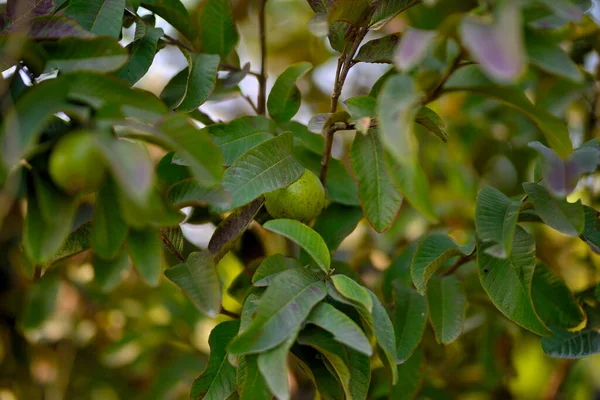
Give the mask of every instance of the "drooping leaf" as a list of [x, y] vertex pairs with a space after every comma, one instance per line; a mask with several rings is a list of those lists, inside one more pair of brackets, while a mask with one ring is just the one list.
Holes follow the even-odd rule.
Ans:
[[60, 274], [50, 272], [42, 279], [37, 280], [28, 291], [25, 310], [20, 316], [19, 324], [21, 329], [28, 330], [37, 328], [46, 320], [51, 316], [55, 309], [61, 282]]
[[286, 132], [251, 149], [238, 158], [225, 172], [223, 178], [223, 187], [231, 194], [233, 207], [238, 207], [252, 201], [262, 194], [270, 192], [287, 186], [297, 180], [305, 171], [291, 154], [293, 143], [293, 138], [290, 133]]
[[122, 282], [126, 275], [126, 273], [130, 267], [130, 261], [126, 251], [122, 249], [113, 260], [105, 260], [95, 255], [92, 260], [92, 263], [94, 267], [94, 280], [100, 287], [103, 292], [109, 292], [119, 285], [118, 284]]
[[237, 390], [240, 400], [270, 400], [272, 397], [265, 380], [260, 372], [257, 361], [258, 355], [246, 355], [241, 358], [237, 370]]
[[564, 158], [570, 155], [572, 151], [572, 146], [567, 128], [562, 120], [556, 117], [544, 109], [534, 106], [522, 92], [515, 88], [495, 85], [482, 75], [481, 71], [478, 66], [473, 65], [464, 67], [455, 72], [450, 78], [444, 86], [444, 91], [448, 92], [457, 91], [467, 91], [494, 98], [518, 110], [526, 115], [541, 129], [552, 148], [556, 151], [559, 156]]
[[125, 0], [71, 0], [64, 12], [65, 15], [76, 20], [85, 28], [99, 35], [106, 35], [114, 38], [118, 38], [121, 32], [123, 15], [125, 8]]
[[306, 74], [312, 68], [312, 64], [306, 62], [302, 62], [290, 66], [278, 77], [269, 94], [267, 102], [267, 107], [271, 118], [278, 122], [285, 122], [290, 120], [299, 110], [301, 102], [301, 93], [296, 84], [297, 80]]
[[6, 12], [8, 17], [11, 22], [17, 24], [21, 21], [25, 21], [32, 18], [49, 14], [53, 11], [54, 5], [54, 0], [24, 0], [16, 1], [12, 0], [7, 2], [6, 3]]
[[585, 329], [578, 332], [572, 332], [555, 330], [552, 337], [546, 337], [542, 339], [542, 349], [549, 357], [576, 359], [586, 357], [595, 354], [600, 353], [600, 332], [590, 329]]
[[435, 38], [437, 32], [408, 27], [404, 33], [394, 53], [394, 63], [400, 71], [408, 71], [415, 67], [422, 61]]
[[491, 187], [485, 187], [478, 194], [477, 201], [475, 222], [478, 235], [485, 242], [490, 242], [495, 245], [490, 247], [485, 251], [499, 258], [507, 258], [511, 254], [515, 229], [516, 229], [519, 213], [520, 203], [511, 200], [498, 190]]
[[417, 292], [406, 284], [397, 280], [394, 284], [394, 307], [393, 322], [397, 347], [397, 352], [398, 362], [402, 363], [409, 359], [421, 341], [423, 336], [428, 317], [427, 298]]
[[370, 29], [376, 30], [381, 28], [388, 22], [400, 13], [419, 3], [419, 0], [389, 0], [385, 1], [377, 1], [377, 6], [371, 18], [370, 25]]
[[87, 39], [66, 37], [52, 42], [43, 43], [43, 48], [47, 53], [46, 72], [57, 69], [62, 73], [66, 73], [76, 71], [84, 71], [111, 72], [116, 70], [123, 66], [127, 61], [128, 57], [124, 49], [113, 39], [101, 36]]
[[191, 26], [189, 15], [181, 0], [143, 0], [140, 5], [163, 18], [176, 29], [190, 39], [191, 33], [190, 25]]
[[289, 269], [298, 268], [303, 266], [296, 259], [287, 257], [280, 254], [276, 254], [266, 258], [258, 267], [252, 277], [253, 286], [259, 287], [268, 286], [273, 279], [280, 273]]
[[187, 178], [170, 187], [167, 193], [167, 196], [172, 205], [177, 208], [181, 208], [189, 206], [204, 206], [208, 205], [209, 209], [215, 212], [221, 212], [231, 209], [231, 200], [229, 195], [222, 186], [216, 186], [208, 187], [200, 184], [196, 178]]
[[311, 312], [307, 318], [307, 322], [316, 325], [332, 334], [335, 340], [359, 352], [368, 356], [372, 355], [372, 348], [366, 335], [356, 323], [346, 315], [331, 305], [323, 302], [317, 305]]
[[[165, 87], [164, 92], [173, 91], [178, 92], [177, 99], [173, 104], [169, 104], [171, 108], [184, 112], [190, 112], [196, 109], [208, 99], [215, 88], [217, 80], [217, 72], [220, 61], [219, 56], [212, 54], [200, 54], [184, 52], [188, 61], [188, 67], [174, 77]], [[179, 80], [180, 74], [187, 75], [185, 87], [179, 88]]]
[[91, 245], [90, 242], [92, 227], [92, 223], [85, 223], [70, 233], [60, 249], [58, 251], [49, 261], [49, 263], [55, 263], [67, 258], [73, 256], [89, 249]]
[[388, 173], [384, 159], [384, 154], [378, 132], [370, 129], [367, 135], [357, 134], [354, 139], [350, 156], [353, 169], [359, 184], [359, 195], [364, 213], [373, 228], [378, 232], [384, 232], [393, 223], [402, 203], [402, 198]]
[[227, 346], [238, 332], [240, 323], [239, 321], [225, 321], [216, 326], [211, 332], [209, 337], [210, 357], [207, 365], [204, 371], [194, 382], [191, 387], [190, 396], [190, 400], [220, 400], [228, 398], [236, 389], [236, 368], [229, 364], [227, 357]]
[[296, 243], [306, 251], [321, 269], [325, 272], [329, 271], [331, 262], [329, 250], [321, 237], [312, 229], [298, 221], [287, 219], [277, 219], [266, 222], [263, 226], [264, 229], [274, 232], [286, 237]]
[[351, 278], [345, 275], [338, 274], [331, 276], [330, 280], [333, 285], [339, 294], [352, 303], [352, 304], [360, 306], [369, 312], [372, 312], [373, 308], [373, 301], [368, 291], [362, 286]]
[[422, 239], [416, 251], [412, 262], [411, 271], [412, 278], [416, 288], [421, 295], [425, 295], [428, 281], [444, 264], [448, 260], [456, 256], [465, 257], [471, 254], [474, 249], [473, 245], [458, 246], [452, 239], [445, 235], [433, 233]]
[[551, 227], [565, 234], [572, 236], [578, 236], [583, 233], [585, 221], [584, 210], [580, 201], [574, 203], [570, 203], [563, 199], [558, 199], [552, 196], [541, 184], [527, 182], [522, 184], [525, 191], [534, 204], [537, 213], [544, 222]]
[[211, 54], [218, 54], [224, 61], [238, 43], [239, 37], [234, 21], [232, 13], [231, 4], [230, 0], [208, 0], [203, 3], [201, 8], [198, 22], [201, 45], [203, 52]]
[[298, 335], [298, 330], [289, 336], [283, 343], [274, 348], [258, 354], [258, 367], [270, 390], [277, 399], [286, 400], [290, 400], [290, 391], [288, 377], [289, 372], [288, 359], [288, 354]]
[[164, 272], [166, 277], [178, 286], [196, 307], [203, 313], [211, 318], [215, 318], [219, 313], [221, 306], [221, 287], [219, 279], [211, 254], [207, 251], [201, 252], [194, 252], [189, 255], [186, 262], [169, 268]]
[[273, 133], [275, 130], [275, 125], [273, 121], [262, 116], [244, 116], [235, 119], [227, 123], [221, 123], [212, 125], [206, 128], [223, 154], [225, 164], [230, 165], [240, 156], [247, 151], [259, 144], [269, 139], [273, 138]]
[[580, 238], [587, 243], [594, 252], [600, 253], [600, 227], [598, 218], [598, 214], [596, 210], [592, 208], [587, 206], [583, 206], [585, 219], [585, 224], [583, 233]]
[[397, 366], [397, 373], [399, 377], [398, 383], [391, 388], [391, 397], [395, 400], [412, 400], [418, 392], [424, 377], [424, 375], [422, 371], [424, 363], [423, 347], [418, 347], [408, 360]]
[[134, 265], [140, 276], [148, 285], [157, 286], [162, 272], [163, 256], [162, 244], [159, 233], [155, 229], [137, 230], [130, 230], [126, 241], [127, 249]]
[[91, 244], [95, 252], [102, 258], [106, 260], [111, 260], [115, 258], [127, 236], [128, 228], [121, 214], [115, 185], [111, 180], [107, 180], [100, 189], [97, 195], [92, 217], [93, 223], [91, 238]]
[[515, 231], [515, 236], [513, 242], [513, 250], [509, 258], [505, 260], [496, 258], [490, 255], [485, 251], [487, 246], [477, 245], [477, 259], [480, 280], [484, 289], [496, 307], [508, 318], [527, 329], [539, 335], [547, 336], [550, 332], [540, 319], [534, 310], [531, 298], [531, 288], [535, 265], [535, 243], [533, 237], [519, 226]]
[[585, 321], [586, 317], [570, 290], [562, 280], [558, 277], [544, 264], [537, 264], [532, 281], [532, 298], [535, 311], [546, 326], [557, 326], [563, 329], [569, 329], [576, 328]]
[[392, 63], [394, 49], [400, 40], [400, 35], [396, 33], [372, 40], [363, 45], [354, 59], [357, 62], [380, 63]]
[[122, 79], [133, 85], [143, 77], [148, 71], [158, 50], [158, 40], [164, 35], [164, 31], [160, 28], [147, 27], [143, 36], [129, 44], [126, 48], [129, 52], [129, 62], [116, 73]]
[[458, 338], [462, 332], [464, 327], [466, 308], [466, 296], [462, 282], [454, 275], [441, 278], [435, 277], [430, 280], [428, 284], [427, 301], [430, 320], [433, 326], [438, 343], [449, 344]]
[[353, 232], [363, 216], [362, 208], [346, 206], [340, 204], [332, 203], [320, 214], [312, 228], [322, 237], [330, 251], [335, 251], [346, 237]]
[[309, 314], [312, 308], [322, 300], [326, 294], [325, 286], [319, 275], [305, 268], [296, 268], [279, 273], [273, 280], [262, 296], [254, 319], [247, 329], [233, 340], [229, 347], [230, 353], [236, 355], [252, 354], [271, 349], [285, 341], [287, 337], [298, 329]]
[[182, 253], [183, 253], [184, 243], [184, 239], [183, 232], [181, 226], [177, 225], [178, 226], [165, 227], [160, 229], [160, 233], [163, 244], [163, 248], [168, 251], [176, 257]]
[[443, 142], [447, 142], [448, 138], [448, 135], [444, 128], [445, 128], [445, 124], [436, 112], [427, 107], [421, 107], [417, 113], [415, 118], [415, 122], [422, 126], [430, 132], [439, 137]]
[[216, 263], [222, 259], [235, 243], [236, 240], [245, 232], [264, 203], [264, 197], [255, 200], [247, 205], [237, 209], [218, 225], [210, 240], [208, 247]]

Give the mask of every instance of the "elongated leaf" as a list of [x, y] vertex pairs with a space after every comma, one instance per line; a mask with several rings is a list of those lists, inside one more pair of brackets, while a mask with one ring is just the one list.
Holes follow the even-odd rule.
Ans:
[[350, 373], [350, 386], [349, 391], [353, 400], [366, 400], [368, 395], [371, 378], [371, 366], [369, 357], [348, 347], [346, 350]]
[[267, 104], [270, 117], [278, 122], [282, 122], [289, 121], [299, 110], [301, 102], [301, 93], [296, 85], [296, 81], [306, 74], [312, 67], [311, 63], [305, 62], [292, 65], [285, 70], [277, 79], [269, 94]]
[[270, 400], [272, 396], [262, 375], [259, 369], [257, 362], [258, 355], [247, 355], [242, 357], [237, 368], [237, 390], [240, 400]]
[[570, 203], [563, 199], [558, 199], [552, 196], [542, 185], [535, 183], [523, 183], [523, 188], [534, 204], [537, 213], [547, 225], [565, 234], [572, 236], [578, 236], [583, 233], [585, 222], [584, 210], [580, 201], [574, 203]]
[[565, 158], [571, 154], [572, 150], [572, 145], [570, 140], [568, 131], [563, 121], [543, 109], [534, 106], [524, 94], [517, 89], [510, 87], [503, 87], [495, 85], [483, 76], [478, 66], [467, 66], [457, 71], [448, 81], [444, 87], [444, 91], [468, 91], [497, 99], [527, 115], [541, 130], [547, 138], [548, 142], [560, 157]]
[[363, 45], [354, 59], [357, 62], [380, 63], [392, 63], [392, 61], [394, 50], [399, 41], [401, 36], [398, 34], [394, 33], [378, 39], [371, 40]]
[[51, 259], [48, 263], [54, 263], [75, 255], [87, 250], [90, 248], [90, 239], [92, 228], [92, 224], [88, 222], [82, 225], [70, 233], [60, 249]]
[[357, 96], [346, 100], [345, 103], [351, 115], [353, 120], [357, 120], [366, 117], [373, 117], [377, 115], [376, 109], [377, 103], [377, 98], [370, 96]]
[[532, 281], [532, 298], [534, 307], [541, 320], [548, 326], [557, 326], [563, 329], [569, 329], [576, 328], [585, 321], [586, 317], [570, 290], [561, 279], [554, 274], [545, 264], [537, 264]]
[[155, 13], [164, 19], [176, 29], [187, 37], [191, 38], [190, 20], [189, 15], [183, 3], [179, 0], [143, 0], [140, 5], [154, 13]]
[[373, 308], [373, 302], [369, 293], [364, 287], [346, 275], [337, 274], [332, 276], [330, 280], [338, 293], [353, 304], [363, 307], [366, 311], [372, 312]]
[[371, 18], [370, 25], [370, 29], [376, 30], [381, 28], [389, 21], [402, 12], [419, 3], [419, 0], [389, 0], [387, 1], [381, 1], [377, 2], [377, 6]]
[[216, 326], [211, 332], [209, 337], [210, 357], [207, 365], [204, 371], [193, 383], [190, 393], [190, 400], [220, 400], [228, 398], [236, 389], [236, 368], [229, 364], [227, 357], [227, 346], [237, 333], [239, 329], [240, 321], [225, 321]]
[[430, 132], [439, 137], [443, 142], [447, 142], [448, 139], [448, 135], [444, 128], [445, 128], [445, 124], [436, 112], [427, 107], [421, 107], [418, 112], [415, 118], [415, 122], [419, 124]]
[[320, 303], [312, 310], [307, 319], [307, 323], [312, 323], [329, 332], [333, 335], [335, 340], [368, 356], [372, 355], [372, 348], [366, 335], [354, 321], [331, 305], [327, 303]]
[[[205, 54], [185, 53], [188, 59], [187, 78], [187, 83], [179, 101], [175, 103], [172, 107], [183, 112], [190, 112], [196, 109], [208, 99], [215, 88], [217, 80], [217, 72], [220, 61], [218, 56], [211, 54]], [[169, 90], [169, 85], [177, 84], [177, 75], [167, 86], [164, 90]]]
[[53, 11], [54, 5], [54, 0], [21, 0], [17, 1], [11, 0], [6, 3], [6, 12], [9, 19], [12, 24], [19, 24], [32, 18], [49, 14]]
[[130, 266], [130, 261], [126, 251], [122, 249], [113, 260], [104, 260], [96, 255], [92, 258], [92, 263], [94, 267], [94, 280], [100, 287], [103, 292], [109, 292], [119, 285], [123, 281]]
[[209, 187], [202, 185], [194, 178], [187, 178], [170, 187], [166, 195], [173, 206], [177, 208], [181, 208], [189, 206], [204, 206], [208, 205], [211, 210], [215, 212], [222, 212], [231, 209], [231, 200], [229, 194], [224, 190], [222, 186], [215, 186]]
[[495, 258], [486, 252], [486, 246], [477, 245], [477, 258], [480, 280], [484, 289], [496, 307], [508, 318], [527, 329], [539, 335], [546, 336], [551, 334], [534, 310], [531, 298], [531, 288], [535, 265], [535, 243], [533, 237], [521, 228], [517, 226], [513, 243], [513, 250], [510, 257], [506, 260]]
[[485, 187], [479, 193], [477, 199], [476, 214], [475, 221], [478, 234], [483, 241], [495, 244], [486, 250], [488, 253], [500, 258], [506, 258], [511, 254], [515, 229], [516, 229], [519, 212], [520, 203], [511, 200], [498, 190], [491, 187]]
[[122, 20], [125, 8], [125, 0], [71, 0], [64, 12], [65, 15], [76, 20], [85, 28], [99, 35], [106, 35], [114, 38], [118, 38], [121, 32], [122, 24]]
[[286, 400], [290, 400], [290, 391], [288, 379], [289, 370], [288, 361], [288, 354], [298, 335], [298, 330], [289, 336], [283, 343], [274, 348], [258, 354], [258, 367], [270, 390], [277, 399]]
[[51, 316], [55, 309], [61, 282], [60, 276], [56, 273], [49, 273], [42, 279], [35, 281], [27, 294], [26, 307], [24, 311], [20, 316], [20, 328], [26, 330], [38, 328], [41, 324]]
[[362, 208], [345, 206], [340, 204], [332, 203], [321, 213], [314, 224], [313, 229], [322, 237], [330, 251], [335, 251], [346, 237], [352, 233], [360, 221], [363, 217]]
[[115, 186], [113, 182], [109, 180], [100, 188], [97, 196], [92, 217], [93, 221], [93, 225], [91, 237], [91, 244], [97, 254], [105, 260], [110, 260], [116, 257], [127, 235], [128, 228], [123, 218], [119, 207], [117, 194]]
[[324, 298], [326, 294], [325, 286], [319, 275], [305, 268], [296, 268], [281, 273], [273, 280], [263, 295], [254, 319], [248, 328], [232, 342], [229, 348], [230, 353], [238, 355], [257, 353], [273, 348], [282, 343], [291, 334], [298, 329], [310, 312], [312, 308]]
[[152, 286], [157, 286], [162, 272], [163, 256], [162, 244], [159, 233], [155, 230], [151, 229], [145, 230], [130, 230], [126, 243], [128, 251], [133, 263], [141, 278], [148, 284]]
[[223, 187], [231, 194], [233, 207], [238, 207], [253, 200], [262, 194], [287, 186], [295, 181], [304, 173], [304, 169], [291, 155], [293, 140], [291, 134], [286, 132], [255, 147], [246, 152], [231, 165], [225, 172], [223, 179]]
[[218, 225], [216, 230], [210, 240], [208, 247], [216, 263], [222, 259], [235, 243], [236, 240], [245, 232], [264, 203], [264, 197], [255, 200], [247, 205], [236, 210]]
[[198, 24], [202, 50], [207, 53], [220, 55], [221, 59], [226, 59], [237, 44], [239, 40], [239, 36], [234, 21], [231, 8], [231, 4], [229, 0], [208, 0], [203, 3], [200, 13]]
[[113, 39], [106, 37], [97, 37], [88, 39], [74, 38], [66, 37], [54, 42], [43, 43], [43, 46], [47, 54], [46, 72], [56, 68], [63, 73], [86, 70], [101, 72], [109, 72], [117, 70], [127, 62], [128, 57], [124, 49]]
[[377, 112], [380, 119], [382, 136], [382, 140], [386, 147], [401, 165], [409, 165], [415, 162], [418, 149], [418, 144], [412, 130], [412, 124], [416, 111], [414, 106], [419, 97], [416, 86], [412, 78], [406, 75], [394, 75], [387, 80], [378, 96], [377, 105]]
[[211, 318], [215, 318], [219, 313], [221, 306], [221, 287], [219, 279], [212, 257], [208, 251], [190, 253], [186, 262], [175, 266], [165, 270], [165, 276], [177, 285], [197, 308], [203, 313]]
[[75, 20], [64, 16], [52, 15], [46, 15], [34, 18], [28, 22], [28, 28], [27, 37], [34, 39], [57, 39], [65, 37], [71, 37], [88, 38], [96, 36], [85, 29]]
[[424, 378], [423, 370], [424, 362], [423, 347], [418, 347], [409, 359], [397, 366], [397, 371], [399, 378], [398, 383], [391, 388], [391, 397], [395, 400], [412, 400], [418, 392], [421, 384]]
[[525, 44], [528, 57], [530, 62], [540, 68], [548, 72], [568, 79], [575, 82], [581, 82], [584, 78], [577, 66], [565, 52], [561, 48], [558, 44], [553, 42], [550, 38], [528, 32], [525, 38]]
[[595, 354], [600, 353], [600, 332], [590, 329], [585, 329], [579, 332], [555, 331], [552, 337], [542, 339], [542, 348], [544, 352], [551, 357], [576, 359], [586, 357]]
[[421, 341], [427, 321], [428, 314], [427, 299], [403, 282], [397, 281], [394, 284], [394, 307], [393, 322], [397, 347], [397, 355], [399, 364], [405, 362], [411, 358], [415, 350]]
[[444, 264], [448, 260], [456, 256], [466, 257], [472, 253], [474, 249], [474, 245], [458, 246], [449, 236], [438, 234], [432, 234], [421, 240], [414, 256], [411, 268], [411, 275], [416, 288], [420, 294], [425, 295], [428, 281]]
[[244, 116], [235, 119], [227, 123], [214, 124], [205, 129], [212, 135], [213, 139], [223, 154], [225, 164], [230, 165], [240, 156], [247, 151], [259, 144], [269, 139], [273, 138], [273, 133], [275, 130], [275, 125], [273, 121], [261, 116]]
[[290, 269], [302, 267], [302, 266], [297, 259], [285, 257], [279, 253], [266, 258], [258, 267], [252, 277], [253, 286], [259, 287], [268, 286], [270, 283], [279, 273]]
[[463, 284], [453, 275], [442, 278], [433, 277], [428, 284], [427, 300], [430, 320], [433, 326], [438, 343], [449, 344], [458, 338], [463, 330], [465, 318], [466, 306], [466, 296]]
[[[117, 72], [118, 76], [132, 85], [141, 79], [148, 71], [152, 63], [157, 52], [157, 47], [159, 39], [164, 35], [164, 31], [160, 28], [147, 27], [143, 36], [129, 44], [126, 48], [129, 52], [129, 61], [122, 69]], [[138, 22], [137, 24], [144, 22]]]
[[285, 219], [277, 219], [266, 222], [263, 226], [263, 228], [279, 234], [288, 238], [296, 243], [306, 251], [324, 272], [328, 272], [330, 268], [330, 253], [323, 239], [313, 230], [307, 226], [295, 220]]
[[427, 51], [432, 44], [436, 36], [436, 32], [408, 27], [404, 33], [397, 48], [394, 53], [394, 63], [400, 71], [409, 71], [419, 64], [423, 59], [427, 53]]
[[594, 252], [600, 253], [600, 227], [597, 212], [596, 210], [592, 208], [587, 206], [583, 206], [584, 210], [585, 222], [584, 231], [580, 238], [587, 243]]
[[330, 6], [328, 12], [327, 19], [330, 24], [338, 21], [342, 21], [354, 26], [358, 26], [364, 23], [365, 14], [369, 12], [369, 0], [336, 0]]
[[359, 195], [364, 213], [373, 228], [378, 232], [384, 232], [393, 223], [402, 203], [402, 197], [394, 185], [387, 171], [382, 147], [377, 130], [370, 130], [366, 135], [356, 134], [350, 155], [353, 169], [357, 178], [359, 186]]

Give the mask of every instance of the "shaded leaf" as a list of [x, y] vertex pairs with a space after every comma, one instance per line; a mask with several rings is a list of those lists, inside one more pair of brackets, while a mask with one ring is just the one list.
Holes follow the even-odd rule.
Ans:
[[428, 315], [427, 298], [420, 294], [403, 282], [397, 281], [394, 284], [394, 307], [393, 322], [397, 347], [397, 355], [399, 363], [403, 363], [410, 359], [423, 337]]
[[88, 31], [84, 28], [75, 20], [64, 16], [54, 15], [46, 15], [44, 16], [34, 18], [28, 22], [28, 29], [27, 36], [33, 39], [57, 39], [65, 37], [73, 37], [86, 38], [95, 37], [94, 33]]
[[385, 0], [381, 1], [378, 1], [370, 22], [370, 29], [376, 30], [381, 28], [388, 22], [400, 13], [419, 3], [419, 0]]
[[398, 383], [391, 388], [391, 397], [395, 400], [410, 400], [414, 399], [419, 390], [421, 383], [424, 379], [423, 369], [424, 365], [424, 357], [422, 347], [418, 347], [411, 357], [403, 363], [397, 366], [397, 371], [399, 378]]
[[359, 26], [363, 24], [365, 16], [370, 13], [369, 8], [370, 5], [368, 0], [336, 0], [330, 5], [328, 12], [328, 22], [332, 23], [340, 21], [356, 26]]
[[[217, 80], [217, 73], [220, 60], [218, 56], [210, 54], [197, 54], [184, 52], [188, 61], [188, 67], [183, 71], [187, 71], [187, 82], [181, 95], [175, 104], [171, 104], [171, 108], [184, 112], [190, 112], [196, 109], [208, 99], [215, 88]], [[164, 90], [166, 91], [170, 90], [169, 86], [178, 84], [178, 74], [168, 83]]]
[[181, 208], [189, 206], [195, 207], [208, 205], [209, 209], [215, 212], [222, 212], [231, 209], [231, 200], [229, 194], [224, 190], [222, 186], [215, 186], [209, 187], [201, 185], [195, 178], [188, 178], [181, 181], [170, 187], [167, 193], [167, 196], [172, 205], [177, 208]]
[[401, 37], [398, 33], [394, 33], [381, 38], [372, 40], [364, 44], [360, 49], [354, 60], [356, 62], [381, 63], [392, 63], [394, 50]]
[[507, 258], [511, 253], [513, 244], [513, 240], [519, 214], [520, 203], [511, 200], [498, 190], [491, 187], [485, 187], [478, 193], [475, 220], [477, 232], [481, 240], [495, 244], [486, 250], [488, 253], [500, 258]]
[[347, 107], [351, 115], [353, 120], [358, 120], [365, 117], [373, 117], [377, 115], [376, 111], [377, 101], [376, 97], [368, 96], [358, 96], [347, 99], [344, 103]]
[[50, 273], [35, 282], [28, 291], [27, 296], [25, 310], [20, 316], [20, 322], [19, 324], [21, 329], [28, 330], [37, 328], [54, 313], [61, 281], [60, 276], [56, 273]]
[[206, 0], [201, 6], [199, 18], [198, 22], [201, 44], [203, 52], [220, 55], [221, 59], [226, 59], [229, 54], [235, 47], [239, 40], [239, 35], [236, 29], [229, 0]]
[[155, 229], [137, 230], [130, 230], [126, 241], [127, 249], [133, 263], [141, 278], [150, 286], [157, 286], [162, 272], [163, 256], [162, 244], [159, 233]]
[[458, 338], [462, 332], [464, 327], [466, 308], [466, 296], [463, 285], [454, 274], [443, 278], [433, 277], [428, 284], [427, 301], [429, 314], [429, 318], [433, 326], [438, 343], [449, 344]]
[[289, 336], [283, 343], [274, 348], [258, 354], [258, 367], [270, 390], [277, 399], [286, 400], [290, 400], [290, 391], [288, 379], [289, 372], [288, 359], [289, 350], [296, 340], [298, 332], [296, 331]]
[[313, 228], [323, 239], [328, 248], [331, 252], [335, 251], [346, 237], [352, 233], [360, 221], [363, 217], [362, 208], [346, 206], [332, 202], [317, 218]]
[[573, 236], [579, 236], [584, 230], [585, 219], [584, 210], [580, 201], [574, 203], [570, 203], [563, 199], [558, 199], [552, 196], [543, 186], [536, 183], [523, 183], [522, 185], [525, 191], [534, 204], [537, 213], [547, 225], [565, 234]]
[[65, 15], [76, 20], [85, 28], [99, 35], [106, 35], [117, 39], [120, 35], [122, 26], [122, 20], [125, 8], [125, 0], [71, 0], [64, 12]]
[[578, 332], [554, 331], [552, 337], [542, 339], [542, 349], [548, 356], [558, 358], [565, 358], [576, 359], [586, 357], [595, 354], [600, 353], [600, 332], [588, 328]]
[[[157, 28], [147, 27], [143, 36], [129, 44], [126, 48], [129, 52], [129, 61], [122, 69], [117, 72], [118, 76], [132, 85], [141, 79], [148, 71], [153, 62], [158, 49], [157, 47], [159, 39], [163, 36], [164, 32], [161, 28]], [[142, 21], [135, 24], [143, 23]]]
[[267, 102], [267, 108], [272, 119], [278, 122], [282, 122], [289, 121], [299, 110], [301, 102], [301, 93], [296, 85], [296, 81], [306, 74], [312, 68], [312, 64], [305, 62], [290, 65], [276, 80], [269, 94]]
[[89, 249], [90, 247], [90, 234], [92, 231], [92, 225], [90, 222], [83, 224], [69, 234], [62, 246], [58, 251], [51, 259], [48, 263], [55, 263], [80, 253]]
[[105, 260], [95, 255], [92, 260], [92, 263], [94, 267], [94, 280], [100, 287], [103, 292], [109, 292], [118, 286], [125, 278], [126, 274], [130, 267], [130, 261], [126, 251], [122, 249], [113, 260]]
[[253, 286], [260, 287], [268, 286], [273, 279], [280, 273], [286, 270], [301, 267], [303, 266], [294, 258], [285, 257], [280, 254], [274, 254], [274, 255], [267, 257], [258, 267], [252, 277]]
[[106, 37], [98, 37], [86, 39], [65, 37], [57, 41], [51, 42], [43, 43], [43, 47], [47, 53], [46, 72], [56, 68], [64, 73], [87, 70], [101, 72], [109, 72], [117, 70], [127, 62], [128, 57], [124, 49], [113, 39]]
[[248, 399], [249, 400], [270, 400], [272, 396], [262, 375], [259, 369], [257, 362], [258, 355], [247, 355], [242, 357], [237, 368], [237, 392], [239, 395], [240, 400]]
[[114, 184], [111, 180], [107, 180], [99, 190], [97, 196], [92, 217], [93, 225], [91, 236], [91, 244], [95, 252], [102, 258], [106, 260], [110, 260], [116, 257], [126, 238], [128, 231], [128, 227], [122, 216], [120, 211], [116, 189]]
[[415, 118], [415, 122], [419, 124], [432, 133], [440, 138], [443, 142], [447, 142], [448, 133], [445, 130], [445, 124], [436, 112], [427, 107], [421, 107], [418, 112]]
[[588, 244], [593, 251], [600, 254], [600, 227], [597, 212], [596, 210], [590, 207], [583, 205], [584, 211], [585, 221], [583, 234], [579, 237]]
[[561, 48], [559, 44], [555, 43], [549, 38], [529, 31], [525, 37], [525, 44], [528, 57], [530, 62], [540, 68], [548, 72], [568, 79], [575, 82], [582, 82], [584, 78], [583, 74], [579, 70], [577, 66], [565, 52]]
[[164, 19], [176, 29], [187, 37], [191, 38], [190, 20], [189, 15], [185, 7], [180, 0], [143, 0], [140, 5], [158, 15]]

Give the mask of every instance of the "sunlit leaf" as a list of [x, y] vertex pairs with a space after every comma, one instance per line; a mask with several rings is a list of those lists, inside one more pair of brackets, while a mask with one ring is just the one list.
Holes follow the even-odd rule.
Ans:
[[400, 40], [400, 35], [394, 33], [381, 38], [372, 40], [364, 44], [360, 49], [354, 60], [358, 62], [379, 63], [392, 63], [394, 49]]
[[264, 259], [257, 269], [252, 277], [252, 282], [254, 286], [259, 287], [268, 286], [273, 279], [280, 273], [289, 269], [297, 268], [302, 266], [297, 259], [286, 257], [280, 254], [275, 254]]

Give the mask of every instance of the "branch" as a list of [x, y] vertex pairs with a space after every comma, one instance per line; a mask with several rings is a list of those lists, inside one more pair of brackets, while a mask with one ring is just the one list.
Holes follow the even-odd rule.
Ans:
[[457, 270], [463, 265], [471, 261], [476, 258], [476, 254], [474, 251], [474, 253], [464, 257], [460, 259], [441, 275], [446, 276], [453, 274]]
[[[347, 76], [352, 66], [352, 61], [361, 43], [368, 31], [367, 27], [360, 27], [355, 32], [351, 40], [348, 41], [338, 61], [335, 80], [332, 92], [330, 106], [330, 113], [336, 113], [338, 102]], [[330, 127], [326, 132], [324, 152], [321, 162], [320, 180], [324, 186], [326, 182], [328, 168], [331, 158], [331, 152], [333, 144], [335, 130]], [[348, 49], [348, 44], [351, 47]]]
[[257, 114], [260, 114], [259, 110], [253, 102], [251, 98], [247, 95], [244, 95], [242, 96], [246, 101], [252, 108]]
[[166, 34], [164, 34], [162, 38], [169, 44], [184, 48], [189, 51], [191, 52], [195, 52], [195, 49], [185, 43]]
[[220, 313], [221, 314], [229, 317], [235, 319], [240, 319], [240, 314], [230, 311], [222, 307]]
[[260, 75], [258, 76], [259, 86], [258, 100], [257, 113], [260, 115], [266, 115], [266, 86], [267, 76], [266, 77], [267, 62], [266, 29], [265, 12], [265, 8], [267, 0], [259, 0], [259, 33], [260, 39], [261, 61], [261, 66]]
[[444, 86], [452, 74], [457, 70], [459, 66], [464, 66], [460, 63], [464, 53], [464, 50], [461, 50], [457, 56], [449, 66], [434, 89], [428, 94], [422, 102], [424, 105], [429, 103], [435, 100], [439, 97], [442, 92]]

